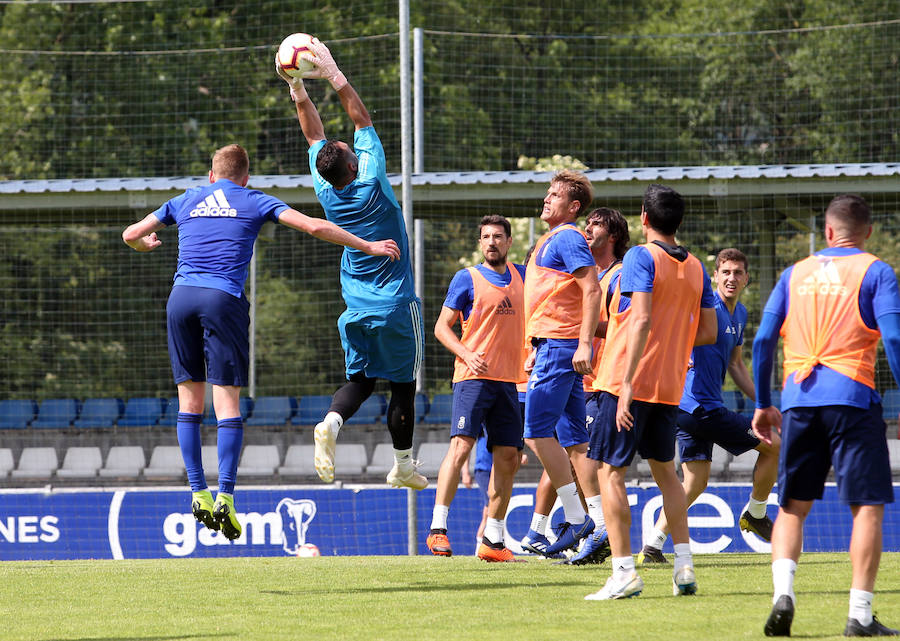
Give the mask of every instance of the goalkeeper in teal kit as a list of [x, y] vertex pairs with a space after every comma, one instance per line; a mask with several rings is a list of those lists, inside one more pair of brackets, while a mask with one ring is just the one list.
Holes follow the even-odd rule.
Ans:
[[387, 412], [387, 424], [395, 452], [395, 464], [387, 476], [389, 485], [424, 490], [428, 480], [416, 471], [411, 455], [414, 423], [415, 381], [424, 350], [424, 331], [420, 302], [416, 297], [403, 215], [388, 181], [383, 148], [363, 102], [337, 66], [327, 47], [314, 37], [310, 46], [312, 53], [300, 54], [316, 67], [305, 76], [327, 79], [339, 96], [341, 104], [355, 125], [354, 148], [341, 141], [327, 140], [319, 113], [307, 94], [302, 79], [288, 76], [275, 61], [278, 74], [289, 84], [303, 134], [310, 146], [309, 159], [316, 194], [329, 220], [364, 239], [391, 238], [400, 246], [400, 260], [383, 260], [352, 249], [345, 250], [341, 264], [341, 290], [347, 309], [339, 318], [338, 325], [345, 356], [347, 382], [334, 394], [329, 411], [315, 429], [315, 468], [321, 480], [330, 484], [334, 479], [335, 440], [342, 425], [373, 392], [377, 378], [388, 379], [392, 393]]

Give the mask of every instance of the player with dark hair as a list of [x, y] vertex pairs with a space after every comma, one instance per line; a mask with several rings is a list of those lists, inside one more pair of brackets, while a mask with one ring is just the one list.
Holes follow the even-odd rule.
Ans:
[[412, 450], [415, 415], [415, 381], [424, 353], [424, 331], [420, 302], [415, 295], [408, 240], [403, 215], [387, 177], [384, 150], [365, 105], [336, 64], [327, 46], [314, 37], [310, 45], [312, 52], [300, 54], [315, 67], [306, 77], [327, 78], [355, 127], [354, 148], [341, 141], [326, 141], [322, 119], [306, 92], [302, 79], [287, 76], [276, 61], [276, 72], [289, 84], [300, 126], [309, 146], [309, 162], [316, 194], [328, 219], [364, 238], [385, 236], [395, 239], [401, 251], [400, 259], [393, 262], [375, 259], [353, 250], [345, 250], [341, 264], [341, 291], [347, 308], [337, 322], [345, 355], [347, 382], [334, 394], [329, 411], [314, 431], [315, 446], [314, 465], [321, 480], [327, 483], [334, 481], [334, 459], [337, 435], [346, 420], [354, 415], [362, 403], [373, 393], [377, 378], [389, 380], [391, 395], [387, 411], [387, 424], [395, 452], [395, 464], [386, 477], [389, 485], [420, 490], [427, 486], [427, 479], [416, 471]]
[[[168, 349], [180, 401], [176, 430], [191, 488], [193, 516], [211, 530], [221, 530], [228, 539], [237, 539], [242, 532], [232, 498], [243, 438], [243, 423], [239, 408], [240, 389], [248, 383], [249, 359], [249, 304], [243, 291], [254, 244], [263, 223], [273, 220], [327, 241], [391, 261], [401, 257], [395, 240], [365, 241], [325, 220], [308, 217], [275, 198], [246, 187], [249, 179], [249, 160], [245, 150], [234, 143], [214, 152], [208, 186], [190, 189], [124, 230], [122, 239], [136, 251], [152, 251], [161, 245], [156, 232], [169, 225], [178, 225], [178, 264], [167, 306]], [[218, 421], [217, 440], [219, 468], [219, 490], [214, 504], [202, 468], [200, 426], [207, 380], [212, 385], [214, 410]]]
[[[778, 475], [779, 509], [772, 535], [773, 608], [763, 630], [767, 636], [789, 636], [796, 603], [793, 582], [802, 547], [803, 525], [815, 499], [822, 499], [827, 474], [833, 466], [840, 499], [849, 505], [853, 520], [849, 553], [853, 571], [845, 636], [897, 636], [900, 632], [882, 625], [872, 614], [873, 591], [881, 556], [884, 508], [894, 497], [881, 400], [874, 387], [878, 340], [882, 337], [887, 359], [895, 381], [900, 382], [900, 297], [896, 277], [891, 267], [863, 249], [872, 231], [870, 206], [858, 195], [839, 195], [830, 202], [825, 213], [826, 248], [784, 270], [767, 303], [753, 345], [754, 374], [757, 396], [752, 429], [764, 443], [774, 440], [773, 429], [780, 429], [782, 441]], [[771, 403], [770, 381], [779, 333], [783, 337], [784, 371], [781, 414]]]
[[[734, 248], [727, 248], [717, 253], [714, 279], [717, 285], [715, 294], [718, 334], [715, 344], [699, 346], [693, 349], [678, 413], [676, 434], [679, 448], [687, 502], [690, 506], [707, 487], [711, 468], [712, 450], [715, 443], [735, 456], [756, 448], [758, 453], [748, 505], [738, 521], [741, 529], [753, 532], [768, 542], [771, 538], [772, 523], [766, 513], [768, 497], [776, 480], [780, 439], [775, 435], [772, 443], [763, 443], [752, 434], [750, 418], [726, 409], [721, 391], [726, 373], [730, 375], [742, 392], [755, 401], [755, 388], [742, 356], [743, 334], [747, 318], [747, 309], [738, 301], [749, 280], [748, 262], [744, 253]], [[661, 550], [669, 532], [665, 512], [661, 511], [651, 535], [638, 556], [637, 565], [667, 562]]]
[[662, 494], [664, 508], [671, 524], [676, 555], [673, 582], [674, 594], [695, 594], [696, 584], [689, 542], [685, 494], [673, 467], [676, 418], [692, 346], [713, 343], [717, 332], [714, 301], [709, 279], [701, 262], [675, 241], [675, 234], [684, 214], [684, 200], [672, 188], [650, 184], [645, 193], [641, 215], [642, 230], [648, 243], [630, 248], [625, 254], [621, 275], [613, 295], [600, 368], [596, 386], [602, 391], [591, 435], [589, 457], [598, 461], [603, 502], [614, 571], [602, 589], [585, 597], [589, 600], [621, 599], [641, 594], [643, 583], [635, 569], [630, 546], [631, 514], [624, 483], [626, 471], [636, 452], [649, 461], [651, 472]]
[[[534, 365], [529, 379], [525, 411], [525, 438], [529, 446], [537, 455], [557, 492], [565, 513], [565, 521], [557, 527], [557, 540], [545, 549], [537, 545], [533, 549], [549, 556], [573, 547], [594, 531], [593, 511], [600, 520], [601, 509], [597, 479], [587, 458], [588, 434], [585, 425], [585, 410], [582, 376], [591, 372], [592, 341], [598, 320], [600, 297], [595, 263], [584, 235], [574, 224], [591, 202], [593, 193], [589, 178], [577, 172], [562, 170], [553, 177], [544, 200], [541, 218], [551, 228], [537, 242], [526, 271], [525, 303], [528, 315], [526, 334], [534, 349]], [[573, 476], [573, 467], [584, 492], [588, 510], [586, 515]], [[526, 539], [531, 540], [535, 520], [541, 516], [536, 514]]]
[[[477, 551], [478, 557], [486, 561], [503, 562], [513, 561], [514, 557], [504, 543], [504, 522], [522, 447], [522, 418], [515, 384], [524, 380], [524, 288], [525, 268], [520, 265], [508, 265], [507, 256], [513, 241], [509, 222], [500, 215], [484, 216], [479, 225], [479, 246], [484, 257], [483, 264], [461, 270], [454, 275], [434, 330], [436, 338], [455, 356], [450, 447], [440, 467], [430, 532], [427, 538], [427, 547], [436, 556], [452, 556], [452, 550], [447, 534], [447, 519], [450, 505], [455, 495], [461, 472], [483, 428], [486, 435], [486, 446], [493, 456], [489, 488], [488, 514], [482, 540]], [[459, 319], [463, 333], [458, 337], [452, 329]]]
[[[605, 342], [604, 338], [609, 318], [609, 309], [614, 289], [621, 271], [622, 263], [630, 238], [627, 222], [619, 211], [604, 206], [590, 212], [586, 218], [585, 234], [598, 271], [598, 279], [601, 297], [598, 327], [593, 342], [592, 372], [584, 377], [583, 385], [586, 397], [586, 424], [589, 433], [597, 416], [597, 403], [601, 392], [595, 386]], [[603, 562], [610, 554], [602, 507], [591, 515], [595, 522], [595, 532], [584, 541], [578, 552], [569, 559], [568, 563], [575, 565]], [[588, 461], [600, 483], [599, 469], [595, 461], [588, 456]]]

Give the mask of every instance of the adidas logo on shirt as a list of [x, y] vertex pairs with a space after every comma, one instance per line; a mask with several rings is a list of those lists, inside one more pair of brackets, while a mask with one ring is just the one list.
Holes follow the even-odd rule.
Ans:
[[820, 267], [815, 273], [807, 276], [797, 288], [797, 293], [802, 296], [812, 295], [816, 294], [823, 295], [847, 295], [847, 289], [842, 283], [836, 267], [832, 261], [826, 257], [820, 257]]
[[502, 302], [497, 306], [496, 310], [496, 314], [501, 315], [515, 315], [516, 311], [507, 295]]
[[190, 217], [237, 217], [237, 210], [230, 205], [222, 189], [217, 189], [202, 201], [196, 205], [194, 209], [190, 211]]

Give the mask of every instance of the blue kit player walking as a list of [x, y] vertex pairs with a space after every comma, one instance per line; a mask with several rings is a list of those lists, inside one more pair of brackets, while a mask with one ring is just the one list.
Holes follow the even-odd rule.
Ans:
[[[748, 312], [739, 299], [749, 280], [747, 257], [734, 247], [718, 252], [714, 277], [717, 286], [714, 294], [718, 333], [715, 344], [699, 346], [693, 349], [678, 413], [676, 433], [682, 465], [683, 483], [688, 505], [692, 504], [707, 487], [711, 466], [713, 445], [718, 445], [736, 456], [753, 449], [758, 451], [748, 507], [740, 517], [739, 526], [744, 530], [753, 532], [768, 542], [771, 538], [772, 523], [766, 513], [768, 497], [776, 480], [780, 440], [775, 434], [771, 444], [762, 442], [753, 435], [750, 418], [727, 409], [722, 398], [722, 384], [728, 372], [743, 393], [755, 401], [755, 388], [742, 356], [743, 335]], [[668, 534], [668, 523], [663, 509], [649, 538], [638, 556], [638, 565], [667, 562], [661, 551]]]
[[[236, 144], [215, 151], [209, 176], [210, 185], [192, 189], [169, 201], [123, 232], [123, 240], [136, 251], [149, 252], [162, 245], [156, 232], [169, 225], [178, 225], [178, 263], [167, 307], [168, 348], [174, 377], [178, 388], [179, 409], [176, 430], [192, 492], [192, 514], [209, 529], [220, 530], [230, 540], [241, 536], [241, 526], [234, 508], [233, 493], [243, 437], [243, 424], [239, 409], [240, 389], [248, 383], [249, 357], [249, 304], [243, 291], [254, 244], [262, 224], [273, 220], [333, 243], [345, 245], [389, 261], [400, 257], [400, 250], [394, 240], [367, 242], [322, 219], [310, 218], [262, 192], [245, 188], [249, 179], [249, 161], [246, 151]], [[212, 386], [214, 411], [218, 420], [217, 441], [219, 469], [219, 490], [214, 504], [202, 468], [200, 426], [207, 380]]]
[[322, 482], [333, 483], [336, 437], [343, 424], [373, 392], [378, 377], [390, 381], [391, 396], [387, 412], [387, 423], [395, 452], [395, 463], [386, 480], [391, 486], [425, 489], [428, 480], [416, 471], [411, 454], [413, 441], [415, 381], [424, 350], [424, 332], [420, 301], [416, 298], [403, 214], [387, 178], [384, 150], [365, 106], [335, 62], [326, 45], [313, 38], [310, 52], [301, 55], [315, 67], [306, 77], [327, 78], [355, 126], [354, 149], [342, 141], [326, 140], [323, 123], [300, 78], [287, 77], [276, 61], [276, 71], [289, 84], [303, 134], [309, 145], [309, 163], [317, 196], [329, 220], [363, 238], [393, 238], [401, 250], [399, 261], [370, 257], [352, 248], [343, 252], [340, 275], [342, 293], [347, 309], [337, 321], [345, 356], [347, 382], [334, 394], [329, 411], [315, 429], [315, 468]]
[[[773, 428], [780, 428], [782, 441], [778, 479], [780, 509], [772, 533], [773, 608], [763, 630], [767, 636], [790, 636], [796, 600], [792, 584], [802, 548], [803, 525], [815, 499], [822, 499], [827, 473], [833, 467], [840, 500], [849, 505], [853, 521], [849, 552], [852, 569], [846, 636], [897, 636], [900, 632], [882, 625], [872, 614], [873, 591], [881, 556], [884, 508], [894, 497], [881, 400], [874, 387], [878, 340], [882, 337], [887, 359], [895, 380], [900, 382], [900, 299], [896, 276], [890, 266], [862, 249], [872, 231], [870, 207], [857, 195], [839, 195], [830, 202], [825, 213], [825, 237], [828, 247], [789, 267], [782, 274], [767, 303], [753, 346], [754, 374], [757, 396], [752, 428], [763, 442], [770, 442]], [[771, 403], [770, 378], [779, 333], [783, 338], [784, 360], [783, 417]]]

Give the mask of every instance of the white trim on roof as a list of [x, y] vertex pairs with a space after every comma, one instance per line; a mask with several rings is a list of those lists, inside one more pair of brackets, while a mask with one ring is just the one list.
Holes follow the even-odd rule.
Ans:
[[[678, 183], [683, 194], [722, 197], [731, 195], [773, 193], [820, 193], [838, 191], [900, 191], [900, 163], [862, 163], [854, 164], [664, 167], [594, 169], [585, 171], [595, 187], [596, 196], [639, 196], [647, 182]], [[0, 210], [64, 207], [70, 208], [89, 207], [147, 209], [188, 189], [208, 184], [207, 176], [153, 177], [0, 181]], [[514, 171], [472, 171], [468, 172], [430, 172], [412, 175], [415, 200], [505, 200], [541, 196], [554, 172]], [[315, 203], [311, 175], [251, 175], [248, 186], [262, 190], [291, 203], [304, 204]], [[401, 175], [392, 173], [388, 180], [397, 189], [401, 184]]]

